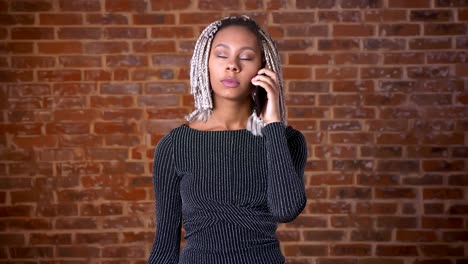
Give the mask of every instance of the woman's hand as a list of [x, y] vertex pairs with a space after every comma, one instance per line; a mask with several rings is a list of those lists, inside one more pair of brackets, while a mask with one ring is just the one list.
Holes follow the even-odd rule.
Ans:
[[251, 82], [255, 85], [260, 86], [266, 90], [267, 94], [267, 99], [266, 106], [261, 115], [265, 125], [274, 122], [281, 122], [281, 116], [279, 103], [278, 78], [277, 74], [269, 69], [263, 68], [258, 71], [257, 75], [253, 78]]

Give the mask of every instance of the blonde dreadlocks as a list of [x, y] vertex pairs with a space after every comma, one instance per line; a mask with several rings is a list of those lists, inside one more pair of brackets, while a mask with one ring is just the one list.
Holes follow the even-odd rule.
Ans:
[[[263, 59], [267, 68], [272, 70], [278, 75], [279, 95], [281, 119], [282, 123], [286, 126], [286, 111], [284, 103], [282, 73], [280, 59], [276, 46], [274, 42], [267, 32], [262, 29], [254, 20], [246, 16], [232, 16], [213, 22], [205, 28], [196, 42], [191, 62], [190, 77], [191, 93], [194, 97], [195, 103], [195, 110], [185, 117], [187, 121], [192, 122], [198, 120], [206, 122], [212, 113], [213, 105], [211, 93], [211, 87], [209, 79], [208, 62], [212, 42], [217, 32], [223, 28], [232, 25], [237, 25], [246, 27], [256, 35], [261, 45]], [[263, 122], [254, 111], [247, 121], [247, 129], [255, 135], [262, 135]]]

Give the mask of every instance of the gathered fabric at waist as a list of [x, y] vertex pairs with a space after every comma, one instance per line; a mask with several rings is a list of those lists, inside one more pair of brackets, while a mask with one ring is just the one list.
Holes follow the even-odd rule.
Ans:
[[201, 210], [191, 211], [184, 219], [186, 247], [209, 252], [214, 251], [231, 252], [247, 250], [264, 245], [278, 244], [276, 233], [277, 225], [270, 213], [228, 204], [224, 204], [221, 206], [206, 207]]

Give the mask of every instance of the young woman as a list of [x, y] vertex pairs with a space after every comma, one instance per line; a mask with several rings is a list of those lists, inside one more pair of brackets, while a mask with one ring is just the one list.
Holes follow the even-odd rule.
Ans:
[[[186, 117], [189, 122], [173, 130], [161, 140], [156, 148], [153, 175], [156, 204], [156, 237], [148, 263], [220, 264], [231, 263], [274, 264], [285, 263], [276, 234], [277, 223], [292, 221], [303, 209], [306, 202], [303, 179], [304, 169], [307, 156], [306, 142], [302, 134], [286, 124], [280, 63], [275, 45], [267, 33], [247, 16], [227, 18], [214, 22], [205, 29], [197, 41], [191, 63], [191, 86], [195, 101], [195, 111]], [[257, 85], [266, 91], [266, 105], [255, 108], [255, 102], [259, 100]], [[182, 223], [185, 230], [186, 244], [180, 253], [180, 240]]]

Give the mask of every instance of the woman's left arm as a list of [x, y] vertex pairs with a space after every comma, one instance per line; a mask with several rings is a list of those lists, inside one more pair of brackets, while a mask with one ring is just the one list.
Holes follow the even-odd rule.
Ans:
[[304, 182], [304, 170], [307, 158], [307, 145], [304, 136], [299, 131], [295, 130], [290, 127], [286, 128], [281, 122], [276, 122], [268, 124], [264, 127], [263, 132], [266, 142], [268, 168], [268, 204], [270, 211], [278, 222], [287, 222], [291, 221], [299, 215], [305, 207], [307, 199], [306, 198]]

